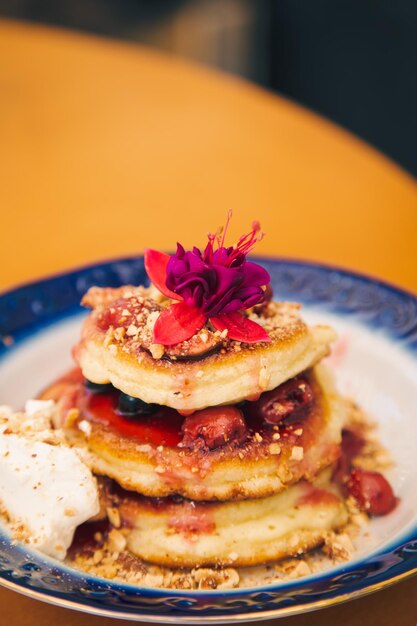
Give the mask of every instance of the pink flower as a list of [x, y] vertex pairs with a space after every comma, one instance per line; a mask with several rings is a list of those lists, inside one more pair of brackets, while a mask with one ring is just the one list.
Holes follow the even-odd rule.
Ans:
[[161, 292], [170, 298], [178, 301], [162, 311], [154, 327], [154, 342], [166, 345], [173, 345], [189, 339], [203, 327], [209, 319], [216, 330], [227, 330], [228, 338], [248, 343], [271, 341], [270, 337], [260, 325], [250, 320], [243, 314], [244, 310], [265, 301], [264, 287], [270, 282], [270, 276], [264, 268], [245, 259], [248, 253], [262, 236], [259, 223], [254, 223], [250, 232], [240, 238], [235, 246], [224, 247], [225, 235], [231, 214], [229, 212], [226, 226], [223, 232], [208, 236], [208, 242], [203, 252], [197, 248], [187, 251], [178, 242], [176, 254], [170, 256], [164, 253], [149, 249], [145, 250], [145, 268], [150, 279]]

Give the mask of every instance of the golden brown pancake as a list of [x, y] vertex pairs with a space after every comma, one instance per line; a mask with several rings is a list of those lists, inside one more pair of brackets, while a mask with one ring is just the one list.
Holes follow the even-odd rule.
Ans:
[[[172, 409], [158, 409], [154, 415], [131, 420], [118, 416], [110, 407], [112, 400], [105, 396], [95, 396], [86, 390], [82, 381], [62, 382], [43, 394], [44, 398], [59, 398], [62, 420], [67, 429], [68, 436], [75, 435], [82, 438], [89, 450], [94, 472], [112, 478], [125, 488], [151, 497], [161, 497], [177, 494], [193, 500], [236, 500], [269, 496], [278, 493], [287, 485], [293, 484], [302, 479], [313, 480], [321, 470], [334, 462], [339, 457], [341, 432], [345, 416], [345, 404], [335, 391], [329, 372], [322, 366], [318, 366], [302, 374], [301, 378], [312, 390], [313, 400], [305, 412], [294, 421], [283, 420], [276, 425], [267, 424], [251, 417], [252, 403], [248, 402], [243, 409], [246, 430], [237, 442], [233, 437], [210, 450], [198, 435], [195, 446], [185, 446], [180, 430], [189, 418], [184, 418]], [[70, 410], [74, 408], [79, 409], [79, 415]], [[101, 407], [101, 418], [96, 407]]]
[[260, 564], [303, 553], [321, 544], [326, 533], [341, 528], [347, 521], [347, 513], [344, 503], [327, 476], [316, 485], [301, 481], [272, 497], [224, 503], [194, 502], [187, 500], [169, 498], [155, 499], [139, 496], [123, 490], [118, 490], [111, 504], [113, 516], [116, 508], [127, 539], [127, 547], [133, 553], [148, 562], [176, 567], [215, 566], [243, 566]]
[[82, 302], [94, 310], [84, 322], [81, 340], [74, 353], [85, 377], [93, 382], [103, 384], [111, 382], [113, 386], [127, 394], [147, 402], [171, 407], [184, 413], [215, 405], [229, 404], [255, 398], [261, 393], [272, 389], [318, 362], [329, 353], [329, 347], [336, 335], [329, 326], [307, 326], [300, 316], [298, 304], [269, 302], [250, 311], [249, 317], [265, 328], [271, 339], [270, 343], [247, 344], [231, 340], [208, 324], [188, 341], [169, 347], [154, 344], [152, 337], [154, 324], [167, 300], [162, 298], [154, 299], [155, 291], [139, 287], [126, 286], [116, 289], [91, 288]]

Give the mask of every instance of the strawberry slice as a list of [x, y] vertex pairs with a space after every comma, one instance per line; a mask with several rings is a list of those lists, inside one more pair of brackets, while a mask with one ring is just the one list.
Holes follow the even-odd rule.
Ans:
[[206, 322], [206, 316], [197, 309], [190, 307], [184, 302], [178, 302], [163, 310], [157, 319], [154, 328], [153, 339], [154, 343], [170, 346], [180, 343], [189, 339], [199, 331], [203, 327]]
[[222, 331], [227, 328], [228, 332], [228, 337], [231, 339], [247, 343], [266, 342], [270, 342], [271, 339], [263, 327], [244, 316], [242, 313], [236, 312], [224, 314], [209, 319], [216, 329]]
[[167, 267], [170, 257], [168, 254], [152, 249], [145, 249], [144, 259], [145, 269], [148, 276], [151, 281], [160, 292], [166, 296], [175, 300], [182, 300], [182, 297], [176, 294], [166, 287], [166, 281]]

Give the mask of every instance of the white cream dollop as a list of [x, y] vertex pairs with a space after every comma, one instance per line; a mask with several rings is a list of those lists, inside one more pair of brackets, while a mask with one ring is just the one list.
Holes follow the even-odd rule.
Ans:
[[54, 402], [30, 401], [26, 404], [26, 412], [14, 413], [7, 407], [0, 407], [0, 502], [6, 512], [17, 537], [46, 554], [63, 560], [72, 541], [76, 527], [99, 513], [99, 500], [96, 480], [76, 449], [68, 447], [62, 432], [51, 429], [51, 422], [55, 408]]

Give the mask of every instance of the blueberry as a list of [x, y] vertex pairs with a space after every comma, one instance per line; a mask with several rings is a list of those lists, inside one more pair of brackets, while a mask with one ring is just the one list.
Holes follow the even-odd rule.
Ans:
[[117, 409], [119, 413], [126, 417], [133, 417], [145, 415], [148, 415], [155, 411], [158, 405], [152, 404], [148, 404], [137, 398], [128, 395], [121, 392], [118, 401]]
[[112, 386], [110, 383], [106, 384], [100, 384], [92, 382], [86, 379], [85, 384], [86, 388], [94, 393], [99, 393], [97, 394], [105, 393], [109, 392], [112, 388]]

